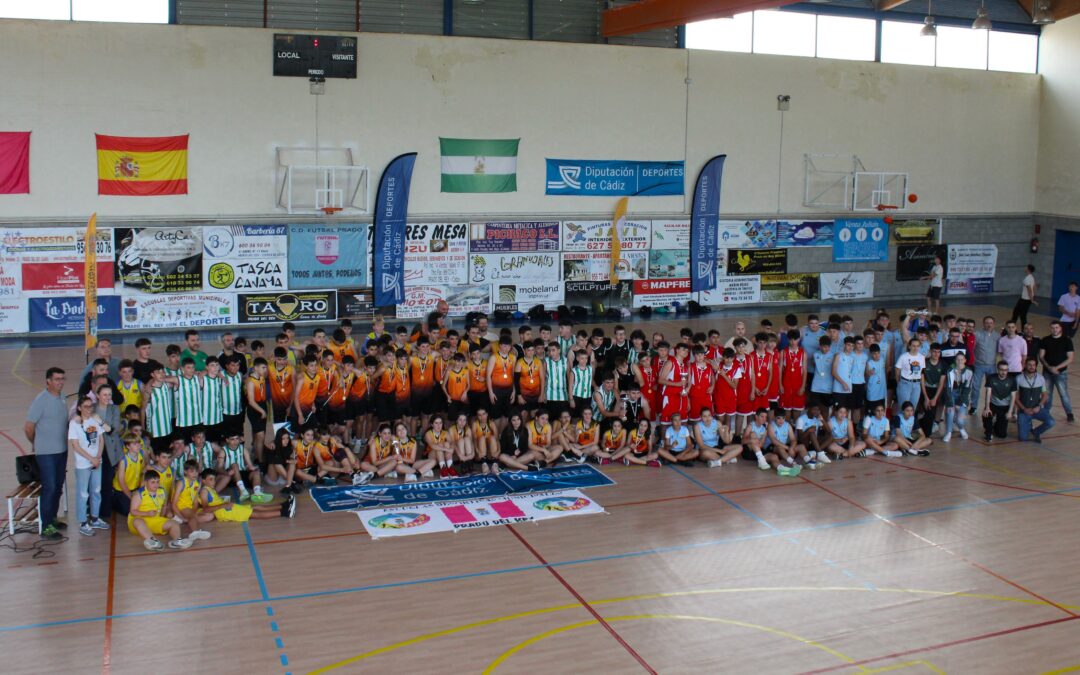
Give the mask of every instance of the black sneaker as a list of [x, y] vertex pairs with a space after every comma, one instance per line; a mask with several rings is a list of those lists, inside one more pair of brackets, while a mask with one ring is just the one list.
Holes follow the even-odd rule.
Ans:
[[1075, 417], [1073, 413], [1068, 413], [1067, 416], [1067, 422], [1075, 422]]
[[1032, 433], [1032, 442], [1038, 444], [1042, 444], [1041, 438], [1039, 433], [1033, 432]]
[[987, 443], [991, 443], [992, 441], [992, 436], [990, 435], [985, 435], [984, 437], [984, 441]]
[[62, 531], [66, 530], [68, 526], [64, 521], [54, 520], [52, 523], [55, 529]]
[[973, 408], [969, 408], [968, 410], [968, 414], [969, 416], [973, 416], [975, 413], [975, 409]]

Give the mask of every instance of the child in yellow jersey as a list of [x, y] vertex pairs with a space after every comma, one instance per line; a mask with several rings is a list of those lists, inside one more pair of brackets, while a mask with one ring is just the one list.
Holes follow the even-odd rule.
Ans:
[[148, 468], [157, 472], [159, 476], [159, 484], [164, 491], [167, 497], [171, 500], [172, 489], [175, 477], [171, 465], [171, 459], [172, 453], [170, 449], [162, 449], [153, 452], [154, 463]]
[[[128, 433], [123, 437], [124, 453], [114, 470], [113, 487], [113, 508], [122, 515], [128, 515], [133, 493], [140, 487], [146, 466], [141, 437], [132, 433]], [[140, 425], [130, 425], [130, 429]]]
[[369, 450], [366, 460], [361, 462], [360, 467], [363, 472], [370, 473], [379, 477], [397, 477], [396, 471], [397, 461], [394, 450], [392, 430], [389, 424], [381, 424], [369, 444]]
[[577, 462], [582, 463], [589, 457], [596, 454], [599, 449], [599, 423], [594, 422], [591, 408], [586, 407], [580, 411], [581, 419], [574, 423], [573, 428], [572, 439], [567, 448], [574, 457]]
[[353, 453], [343, 444], [339, 438], [332, 436], [329, 429], [321, 426], [317, 431], [318, 442], [314, 446], [315, 450], [314, 454], [321, 483], [330, 486], [336, 485], [339, 478], [351, 478], [355, 486], [360, 484], [359, 462]]
[[127, 410], [128, 406], [134, 405], [138, 407], [141, 412], [143, 401], [143, 395], [140, 382], [134, 378], [134, 364], [129, 360], [122, 360], [118, 366], [120, 381], [115, 385], [120, 394], [120, 400], [116, 402], [121, 410]]
[[306, 428], [294, 445], [295, 451], [289, 462], [289, 470], [292, 480], [300, 484], [310, 486], [315, 484], [318, 480], [318, 466], [315, 458], [316, 446], [315, 432], [314, 428]]
[[280, 505], [258, 504], [254, 505], [234, 503], [223, 498], [209, 485], [214, 476], [212, 470], [204, 470], [203, 474], [204, 482], [199, 494], [200, 509], [205, 514], [212, 514], [214, 520], [225, 522], [246, 522], [251, 519], [288, 518], [294, 517], [296, 508], [296, 501], [292, 495], [288, 495]]
[[600, 445], [596, 453], [599, 465], [610, 464], [617, 458], [621, 458], [626, 447], [627, 439], [627, 434], [620, 419], [616, 418], [611, 421], [611, 427], [602, 434]]
[[445, 422], [441, 416], [435, 416], [431, 421], [431, 426], [424, 436], [425, 445], [429, 452], [429, 456], [434, 455], [440, 469], [440, 478], [459, 476], [458, 470], [452, 468], [455, 454], [455, 445], [452, 441], [450, 433], [445, 428]]
[[171, 503], [173, 518], [177, 523], [188, 524], [191, 531], [188, 538], [192, 540], [203, 540], [211, 538], [211, 533], [202, 529], [201, 523], [208, 522], [214, 519], [211, 514], [201, 513], [199, 507], [200, 503], [199, 496], [201, 485], [199, 478], [199, 470], [197, 461], [187, 459], [183, 466], [183, 476], [175, 483]]
[[132, 493], [127, 522], [129, 531], [143, 538], [144, 547], [151, 551], [162, 551], [165, 547], [154, 535], [166, 535], [170, 537], [168, 547], [172, 549], [188, 549], [192, 544], [192, 540], [181, 538], [181, 525], [167, 516], [170, 507], [165, 492], [161, 487], [159, 474], [153, 470], [147, 470], [142, 477], [143, 485]]
[[549, 423], [549, 413], [546, 409], [542, 408], [536, 411], [534, 418], [526, 423], [529, 436], [528, 448], [533, 454], [535, 462], [538, 468], [545, 465], [551, 466], [560, 455], [560, 449], [552, 444], [552, 429]]
[[475, 420], [471, 425], [472, 437], [472, 443], [476, 454], [477, 460], [481, 462], [482, 473], [486, 474], [497, 467], [500, 454], [498, 432], [494, 424], [490, 420], [486, 406], [480, 405], [475, 414]]
[[394, 452], [396, 460], [395, 473], [405, 473], [405, 482], [416, 482], [418, 473], [426, 478], [433, 477], [434, 459], [421, 459], [418, 454], [416, 441], [409, 437], [409, 430], [404, 422], [398, 422], [394, 429]]

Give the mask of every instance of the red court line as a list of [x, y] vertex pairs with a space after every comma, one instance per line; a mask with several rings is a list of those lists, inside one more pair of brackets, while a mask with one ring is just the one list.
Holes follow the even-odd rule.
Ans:
[[110, 533], [110, 547], [107, 586], [107, 600], [105, 613], [106, 617], [104, 630], [103, 655], [103, 675], [108, 675], [111, 671], [111, 641], [113, 608], [114, 603], [115, 557], [117, 524], [114, 520]]
[[[367, 532], [348, 532], [323, 535], [317, 535], [262, 541], [252, 541], [256, 546], [329, 539], [363, 535]], [[174, 551], [171, 555], [236, 548], [247, 548], [247, 543], [214, 545], [195, 547], [180, 551]], [[149, 551], [123, 554], [116, 557], [123, 559], [158, 555], [158, 553]]]
[[704, 493], [652, 499], [638, 501], [609, 504], [604, 507], [609, 508], [660, 503], [672, 501], [705, 497], [715, 497], [717, 494], [724, 495], [754, 491], [801, 485], [801, 483], [782, 483], [782, 484], [758, 486], [752, 487], [734, 489], [726, 491], [719, 491], [716, 493]]
[[915, 471], [970, 482], [1033, 493], [1065, 497], [1075, 499], [1080, 499], [1080, 495], [1028, 488], [1007, 484], [970, 478], [897, 463], [884, 460], [869, 456], [868, 460], [900, 468], [911, 471]]
[[813, 675], [841, 670], [918, 653], [938, 650], [953, 646], [975, 642], [1025, 631], [1072, 621], [1080, 617], [1080, 616], [1070, 616], [997, 631], [918, 648], [911, 649], [880, 656], [801, 673], [800, 675]]
[[611, 636], [651, 675], [658, 675], [656, 671], [651, 667], [585, 599], [566, 581], [512, 525], [505, 525], [509, 530], [546, 569], [560, 582], [582, 607], [586, 609]]
[[28, 453], [26, 451], [18, 441], [7, 433], [3, 431], [0, 431], [0, 436], [2, 436], [11, 442], [17, 449], [21, 455], [25, 455]]
[[799, 476], [806, 482], [877, 518], [883, 522], [965, 562], [991, 576], [1037, 599], [1058, 609], [1074, 618], [1080, 617], [1079, 615], [1043, 596], [997, 573], [983, 565], [967, 557], [929, 539], [905, 527], [874, 512], [857, 502], [813, 481], [805, 477]]

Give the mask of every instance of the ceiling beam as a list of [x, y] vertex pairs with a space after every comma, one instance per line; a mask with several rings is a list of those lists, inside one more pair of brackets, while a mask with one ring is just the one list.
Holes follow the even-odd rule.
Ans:
[[906, 3], [909, 0], [878, 0], [875, 4], [877, 11], [887, 11], [893, 9]]
[[[1050, 5], [1050, 14], [1058, 21], [1080, 13], [1080, 0], [1051, 0]], [[1018, 4], [1031, 16], [1034, 10], [1033, 4], [1033, 0], [1017, 0]]]
[[603, 37], [611, 37], [635, 34], [658, 29], [668, 28], [702, 20], [731, 17], [739, 13], [763, 9], [770, 9], [796, 3], [800, 0], [642, 0], [634, 3], [606, 10], [601, 15], [601, 30]]

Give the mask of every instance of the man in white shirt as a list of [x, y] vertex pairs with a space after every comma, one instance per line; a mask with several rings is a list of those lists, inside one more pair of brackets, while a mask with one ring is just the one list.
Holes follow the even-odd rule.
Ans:
[[1058, 308], [1062, 315], [1060, 319], [1066, 336], [1070, 338], [1074, 338], [1079, 324], [1080, 326], [1080, 295], [1077, 291], [1080, 286], [1075, 280], [1068, 284], [1068, 292], [1060, 297], [1058, 301]]
[[926, 294], [929, 313], [933, 315], [940, 313], [940, 299], [943, 291], [944, 279], [944, 269], [943, 262], [940, 256], [935, 255], [929, 274], [921, 279], [929, 281], [929, 285]]
[[1030, 264], [1026, 266], [1026, 274], [1022, 282], [1022, 286], [1020, 296], [1017, 301], [1010, 320], [1014, 321], [1018, 321], [1018, 325], [1022, 326], [1028, 324], [1028, 313], [1030, 308], [1037, 305], [1035, 301], [1037, 289], [1037, 284], [1034, 277], [1035, 266]]

